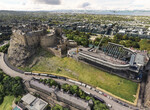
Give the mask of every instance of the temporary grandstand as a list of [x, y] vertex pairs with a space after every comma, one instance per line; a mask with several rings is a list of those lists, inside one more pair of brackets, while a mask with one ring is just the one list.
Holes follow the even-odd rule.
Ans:
[[146, 56], [139, 53], [137, 53], [128, 48], [124, 47], [124, 46], [109, 42], [107, 45], [103, 46], [100, 48], [99, 49], [91, 48], [86, 51], [84, 50], [79, 52], [78, 59], [84, 61], [97, 67], [98, 68], [99, 68], [110, 73], [116, 74], [116, 75], [133, 80], [138, 82], [142, 80], [142, 72], [145, 65], [147, 64], [148, 60]]

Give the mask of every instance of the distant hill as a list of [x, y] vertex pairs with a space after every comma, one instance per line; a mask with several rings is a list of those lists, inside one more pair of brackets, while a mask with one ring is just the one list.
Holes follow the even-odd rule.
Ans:
[[128, 15], [143, 16], [150, 16], [150, 10], [57, 10], [43, 11], [14, 11], [4, 10], [0, 10], [0, 13], [10, 13], [12, 14], [17, 12], [18, 14], [23, 13], [25, 14], [30, 13], [73, 13], [71, 14], [75, 13], [90, 14], [99, 14], [110, 15], [108, 14], [113, 15]]

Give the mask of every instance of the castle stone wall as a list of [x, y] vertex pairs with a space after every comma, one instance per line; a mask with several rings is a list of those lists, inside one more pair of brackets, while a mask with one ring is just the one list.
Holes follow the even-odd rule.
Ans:
[[13, 31], [13, 35], [11, 37], [9, 50], [8, 48], [8, 59], [12, 65], [19, 67], [24, 67], [29, 58], [35, 54], [37, 48], [40, 46], [44, 48], [51, 46], [55, 44], [56, 37], [55, 33], [53, 33], [48, 35], [42, 31], [38, 30], [40, 31], [31, 32], [27, 33], [28, 34], [23, 33], [19, 30], [15, 31]]

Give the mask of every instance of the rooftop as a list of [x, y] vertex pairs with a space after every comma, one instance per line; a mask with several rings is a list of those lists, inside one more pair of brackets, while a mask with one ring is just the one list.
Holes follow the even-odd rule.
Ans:
[[96, 52], [98, 53], [94, 52], [86, 51], [81, 51], [81, 53], [87, 54], [95, 58], [97, 58], [106, 62], [108, 62], [118, 65], [116, 64], [121, 65], [122, 65], [126, 64], [127, 63], [123, 61], [118, 59], [112, 58], [113, 57], [106, 55], [104, 52], [100, 51]]
[[37, 99], [33, 102], [32, 103], [31, 105], [27, 105], [26, 108], [28, 108], [30, 110], [44, 110], [45, 108], [48, 104], [48, 103], [38, 98], [35, 98]]
[[57, 97], [62, 98], [64, 100], [68, 101], [73, 104], [75, 104], [79, 106], [84, 108], [88, 108], [89, 107], [89, 103], [86, 101], [79, 98], [66, 93], [59, 91], [57, 92], [56, 93]]
[[[89, 102], [86, 101], [80, 98], [74, 96], [70, 94], [68, 94], [64, 92], [57, 90], [51, 88], [46, 85], [43, 84], [38, 82], [37, 80], [31, 80], [30, 83], [31, 84], [33, 85], [34, 84], [36, 88], [40, 88], [38, 89], [49, 91], [49, 92], [47, 93], [52, 92], [59, 98], [57, 99], [61, 99], [59, 100], [65, 102], [63, 103], [68, 103], [68, 101], [70, 105], [71, 104], [77, 107], [78, 108], [85, 108], [85, 109], [89, 107]], [[37, 107], [40, 108], [38, 106], [42, 105], [44, 103], [38, 102], [37, 103], [35, 99], [34, 103], [30, 104], [32, 105], [33, 104], [35, 108]], [[32, 109], [35, 110], [39, 110], [37, 109]]]
[[38, 81], [31, 80], [30, 83], [32, 85], [37, 87], [50, 93], [54, 92], [54, 89], [49, 87], [49, 86], [43, 84], [38, 82]]
[[21, 100], [30, 105], [30, 104], [37, 98], [32, 95], [28, 93], [27, 95], [23, 96]]
[[45, 107], [49, 104], [41, 99], [37, 98], [32, 95], [28, 93], [28, 94], [22, 97], [22, 101], [25, 102], [25, 107], [29, 109], [27, 110], [44, 110], [45, 108]]

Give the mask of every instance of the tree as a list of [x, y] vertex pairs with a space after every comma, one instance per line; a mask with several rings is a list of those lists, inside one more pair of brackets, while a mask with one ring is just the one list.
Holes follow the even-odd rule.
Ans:
[[19, 96], [15, 99], [15, 104], [18, 104], [21, 100], [21, 98], [23, 97]]
[[18, 96], [22, 94], [23, 94], [24, 90], [23, 92], [24, 88], [20, 85], [22, 84], [14, 84], [12, 87], [12, 91], [14, 96]]
[[54, 110], [70, 110], [67, 108], [65, 108], [57, 104], [51, 109]]
[[4, 95], [4, 87], [1, 83], [0, 85], [0, 94], [3, 95]]
[[9, 81], [12, 79], [8, 76], [5, 76], [3, 79], [3, 83], [5, 84], [6, 82], [6, 84], [10, 82]]
[[2, 82], [4, 86], [5, 94], [7, 95], [11, 94], [12, 90], [12, 84], [13, 86], [12, 78], [8, 76], [6, 76], [4, 77]]
[[125, 45], [127, 47], [131, 47], [132, 45], [132, 41], [130, 40], [126, 40]]
[[122, 40], [118, 43], [121, 45], [124, 45], [125, 47], [125, 42], [127, 41]]
[[40, 82], [43, 82], [43, 79], [40, 78]]
[[77, 95], [79, 88], [77, 85], [72, 85], [70, 88], [71, 93], [74, 94], [76, 93]]
[[129, 39], [129, 40], [134, 41], [135, 41], [135, 37], [130, 36]]
[[94, 105], [93, 109], [96, 110], [109, 110], [105, 104], [103, 104], [97, 100], [94, 100]]
[[132, 47], [136, 48], [140, 48], [139, 44], [137, 42], [133, 42], [132, 45]]
[[128, 36], [125, 34], [122, 38], [122, 40], [128, 40]]
[[51, 109], [54, 110], [64, 110], [63, 107], [57, 104]]
[[51, 80], [49, 78], [47, 81], [46, 79], [46, 84], [49, 84]]
[[116, 34], [114, 37], [114, 39], [122, 40], [123, 38], [124, 37], [120, 34]]
[[136, 42], [140, 42], [141, 38], [140, 37], [136, 37], [135, 40]]
[[66, 91], [66, 92], [70, 90], [70, 85], [66, 84], [64, 84], [60, 87], [65, 91]]
[[18, 76], [14, 78], [16, 79], [14, 80], [21, 81], [22, 81], [22, 78]]
[[44, 79], [43, 83], [44, 81], [44, 84], [47, 84], [47, 79]]
[[51, 79], [50, 82], [50, 86], [56, 86], [57, 85], [56, 81], [55, 81]]
[[85, 98], [88, 102], [91, 98], [90, 96], [86, 96]]
[[85, 93], [80, 89], [79, 88], [78, 95], [79, 97], [83, 99], [85, 99]]

